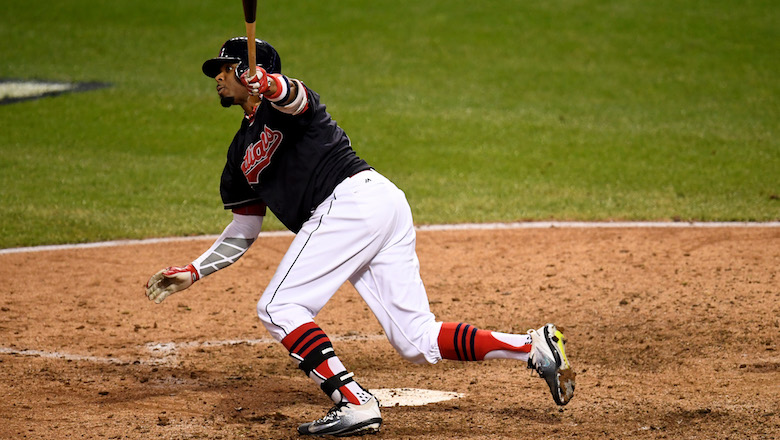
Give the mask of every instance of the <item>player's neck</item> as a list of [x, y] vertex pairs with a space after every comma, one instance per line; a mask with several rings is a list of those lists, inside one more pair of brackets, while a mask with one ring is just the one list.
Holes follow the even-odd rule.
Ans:
[[251, 117], [254, 113], [256, 108], [260, 101], [260, 97], [252, 96], [250, 95], [248, 99], [240, 104], [246, 115]]

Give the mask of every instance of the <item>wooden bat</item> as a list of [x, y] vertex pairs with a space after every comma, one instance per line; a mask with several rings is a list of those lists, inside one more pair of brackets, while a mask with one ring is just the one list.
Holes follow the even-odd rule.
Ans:
[[256, 46], [255, 42], [256, 22], [256, 16], [257, 0], [242, 0], [246, 27], [249, 71], [248, 78], [254, 76], [256, 73]]

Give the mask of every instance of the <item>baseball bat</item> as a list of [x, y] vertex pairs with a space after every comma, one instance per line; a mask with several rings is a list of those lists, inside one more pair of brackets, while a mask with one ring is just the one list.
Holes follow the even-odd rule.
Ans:
[[256, 22], [256, 16], [257, 0], [242, 0], [246, 27], [249, 70], [248, 78], [256, 75], [256, 46], [255, 42]]

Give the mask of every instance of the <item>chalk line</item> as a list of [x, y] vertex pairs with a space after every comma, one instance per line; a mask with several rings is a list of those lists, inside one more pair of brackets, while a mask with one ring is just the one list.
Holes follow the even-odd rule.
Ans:
[[[382, 407], [410, 406], [422, 406], [428, 404], [463, 398], [465, 394], [456, 392], [413, 388], [386, 388], [368, 390], [377, 397]], [[32, 350], [21, 350], [4, 347], [0, 347], [0, 354], [4, 354], [66, 360], [71, 361], [84, 361], [102, 364], [163, 366], [174, 364], [177, 359], [175, 354], [167, 353], [163, 358], [143, 359], [125, 359], [110, 357], [103, 357], [88, 355], [80, 355], [54, 351]], [[246, 344], [252, 345], [266, 343], [276, 343], [276, 341], [270, 338], [254, 339], [207, 341], [195, 341], [176, 343], [147, 343], [146, 348], [150, 351], [162, 350], [166, 352], [175, 351], [182, 348], [207, 347]], [[383, 339], [384, 335], [350, 335], [348, 336], [336, 336], [331, 340], [340, 341], [369, 340]]]
[[[780, 227], [780, 222], [646, 222], [642, 221], [634, 222], [582, 222], [540, 221], [538, 222], [481, 223], [425, 225], [415, 226], [417, 231], [485, 230], [528, 229], [580, 228], [584, 229], [595, 228], [773, 228]], [[123, 246], [196, 241], [209, 239], [215, 240], [219, 235], [201, 235], [197, 236], [117, 240], [101, 242], [23, 247], [0, 249], [0, 255], [7, 254], [97, 248]], [[294, 236], [290, 231], [269, 231], [260, 233], [260, 238], [265, 237]]]
[[22, 350], [5, 347], [0, 347], [0, 354], [58, 359], [72, 361], [84, 361], [103, 364], [127, 365], [132, 364], [161, 365], [169, 362], [169, 360], [164, 358], [156, 359], [132, 359], [132, 360], [110, 357], [103, 357], [88, 355], [83, 355], [54, 351], [50, 351], [27, 349]]
[[[155, 342], [145, 344], [146, 349], [155, 353], [168, 353], [183, 349], [210, 347], [236, 345], [276, 344], [277, 342], [271, 338], [260, 338], [258, 339], [236, 339], [209, 341], [166, 342]], [[339, 336], [337, 335], [329, 338], [333, 341], [346, 341], [344, 342], [367, 340], [371, 341], [375, 340], [386, 339], [385, 335], [347, 335]]]
[[[131, 358], [103, 357], [91, 355], [76, 354], [59, 351], [51, 351], [31, 349], [18, 349], [6, 347], [0, 347], [0, 354], [58, 359], [73, 361], [82, 361], [105, 364], [127, 365], [132, 364], [155, 365], [169, 364], [176, 360], [176, 356], [180, 350], [197, 348], [242, 345], [277, 344], [273, 338], [259, 338], [257, 339], [237, 339], [202, 341], [168, 342], [150, 342], [142, 346], [148, 353], [161, 357], [145, 358]], [[342, 342], [357, 341], [369, 341], [385, 339], [385, 335], [347, 335], [337, 336], [330, 337], [332, 341]]]

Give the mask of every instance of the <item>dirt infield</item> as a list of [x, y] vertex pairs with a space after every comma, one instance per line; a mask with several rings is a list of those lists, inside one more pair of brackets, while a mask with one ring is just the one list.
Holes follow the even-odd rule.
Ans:
[[[318, 317], [318, 324], [329, 333], [342, 360], [366, 388], [421, 388], [464, 393], [463, 398], [421, 406], [384, 408], [385, 424], [376, 439], [772, 439], [780, 436], [780, 228], [571, 229], [419, 232], [418, 251], [433, 310], [441, 321], [465, 321], [485, 329], [520, 332], [550, 321], [565, 329], [569, 342], [568, 351], [578, 375], [577, 394], [562, 411], [555, 406], [545, 385], [520, 363], [505, 361], [418, 366], [404, 362], [381, 335], [381, 329], [351, 286], [344, 286]], [[290, 439], [298, 424], [322, 416], [330, 403], [293, 365], [282, 346], [271, 342], [255, 314], [255, 303], [289, 243], [291, 237], [264, 237], [237, 263], [156, 306], [143, 296], [142, 285], [160, 266], [189, 263], [211, 244], [209, 240], [0, 255], [0, 439]]]

